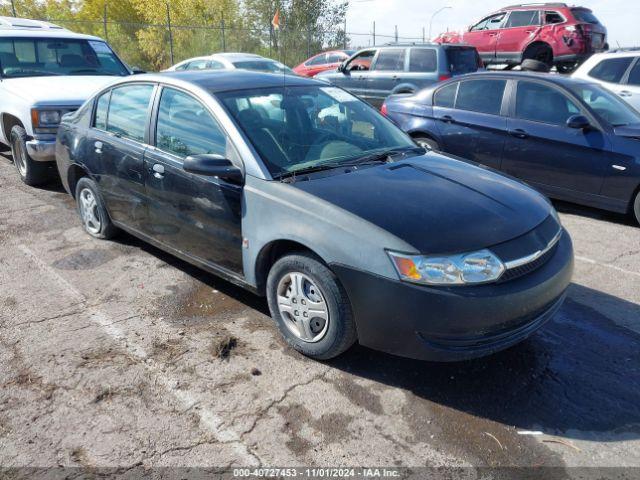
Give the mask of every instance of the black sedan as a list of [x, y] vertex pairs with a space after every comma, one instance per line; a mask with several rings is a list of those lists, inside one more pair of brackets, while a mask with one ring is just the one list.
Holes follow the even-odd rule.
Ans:
[[621, 213], [631, 213], [640, 223], [640, 113], [616, 96], [598, 85], [557, 75], [516, 72], [472, 74], [422, 91], [415, 95], [389, 98], [383, 109], [400, 127], [414, 137], [418, 144], [449, 153], [493, 167], [525, 181], [550, 197]]
[[428, 153], [371, 107], [345, 91], [311, 79], [237, 71], [210, 73], [185, 72], [142, 76], [120, 81], [99, 92], [76, 112], [64, 117], [57, 139], [57, 165], [66, 190], [75, 197], [84, 229], [95, 238], [110, 238], [120, 228], [202, 268], [267, 297], [272, 315], [288, 343], [305, 355], [323, 360], [340, 354], [357, 341], [366, 346], [409, 357], [446, 361], [486, 355], [521, 341], [547, 321], [561, 305], [573, 270], [572, 243], [549, 202], [529, 187], [490, 171], [435, 153]]

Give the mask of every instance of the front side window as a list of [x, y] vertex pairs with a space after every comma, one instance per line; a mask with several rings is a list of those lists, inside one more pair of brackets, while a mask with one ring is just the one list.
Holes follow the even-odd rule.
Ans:
[[130, 74], [107, 44], [101, 41], [69, 39], [61, 38], [20, 38], [2, 37], [0, 41], [0, 72], [3, 78], [62, 75], [109, 75], [122, 76]]
[[324, 64], [326, 61], [326, 55], [324, 54], [320, 54], [310, 60], [306, 63], [307, 66], [320, 65]]
[[591, 108], [601, 119], [615, 127], [620, 126], [625, 126], [631, 124], [640, 124], [640, 114], [621, 99], [614, 94], [603, 88], [597, 85], [576, 84], [568, 87]]
[[412, 149], [415, 145], [410, 138], [370, 106], [344, 90], [330, 86], [291, 86], [218, 93], [220, 100], [254, 147], [273, 176], [277, 177], [323, 164], [339, 165], [354, 161], [363, 157], [397, 148]]
[[503, 96], [506, 86], [506, 80], [471, 80], [462, 82], [459, 87], [455, 105], [457, 109], [472, 111], [476, 112], [496, 115], [500, 114]]
[[189, 70], [204, 70], [208, 68], [208, 61], [204, 59], [200, 59], [202, 60], [196, 60], [189, 62], [189, 63], [186, 69]]
[[572, 116], [580, 113], [580, 108], [564, 94], [552, 87], [537, 83], [522, 81], [518, 82], [516, 100], [516, 117], [521, 119], [538, 122], [559, 125], [565, 125], [568, 119]]
[[343, 61], [349, 57], [345, 54], [341, 53], [332, 53], [327, 55], [326, 63], [330, 64], [335, 63], [339, 63]]
[[494, 30], [499, 28], [506, 14], [503, 12], [498, 14], [488, 17], [484, 19], [477, 24], [472, 27], [470, 31]]
[[435, 72], [437, 68], [437, 57], [435, 49], [415, 48], [411, 48], [410, 53], [409, 70], [412, 72]]
[[216, 154], [227, 156], [226, 147], [227, 143], [225, 135], [209, 112], [200, 102], [189, 95], [180, 91], [165, 87], [162, 92], [158, 112], [156, 135], [156, 147], [184, 158], [190, 155], [207, 154]]
[[367, 50], [360, 53], [350, 60], [346, 68], [350, 71], [363, 71], [370, 70], [372, 61], [376, 53], [376, 50]]
[[145, 131], [148, 115], [149, 105], [154, 86], [150, 85], [131, 85], [114, 88], [112, 92], [107, 117], [107, 126], [106, 130], [115, 134], [135, 140], [140, 142], [144, 141]]
[[523, 11], [511, 11], [511, 12], [505, 25], [505, 28], [511, 28], [538, 25], [540, 24], [540, 12], [537, 10], [527, 10]]
[[441, 88], [435, 92], [434, 99], [434, 106], [449, 108], [454, 108], [456, 96], [457, 91], [459, 83], [455, 82]]
[[223, 63], [213, 60], [209, 60], [207, 63], [207, 68], [210, 69], [215, 70], [224, 69], [225, 67]]
[[605, 82], [620, 83], [624, 75], [634, 59], [634, 57], [623, 57], [621, 58], [612, 58], [603, 60], [598, 64], [589, 72], [589, 76]]
[[382, 49], [378, 55], [374, 68], [380, 71], [399, 71], [404, 70], [404, 65], [406, 53], [406, 49]]

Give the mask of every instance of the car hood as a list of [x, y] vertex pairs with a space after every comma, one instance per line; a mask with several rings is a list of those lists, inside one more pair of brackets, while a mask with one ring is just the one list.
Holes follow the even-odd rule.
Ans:
[[451, 253], [471, 251], [499, 244], [511, 240], [532, 230], [548, 217], [552, 208], [543, 196], [525, 185], [493, 171], [434, 153], [390, 164], [364, 168], [351, 172], [296, 181], [293, 186], [333, 204], [372, 223], [404, 241], [422, 253]]
[[3, 79], [1, 84], [3, 88], [33, 105], [80, 105], [97, 90], [121, 77], [109, 76], [45, 76], [41, 77], [30, 77]]
[[632, 124], [634, 125], [629, 125], [617, 127], [614, 128], [615, 135], [629, 138], [640, 139], [640, 124]]

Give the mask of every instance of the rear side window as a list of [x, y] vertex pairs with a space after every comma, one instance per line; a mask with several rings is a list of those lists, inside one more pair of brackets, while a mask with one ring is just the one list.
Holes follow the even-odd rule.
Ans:
[[409, 72], [435, 72], [437, 69], [437, 58], [435, 49], [414, 48], [410, 50]]
[[106, 130], [107, 126], [107, 117], [109, 105], [109, 101], [111, 93], [111, 91], [108, 91], [101, 96], [98, 100], [96, 105], [94, 125], [96, 129], [97, 128], [101, 130]]
[[635, 65], [631, 71], [629, 76], [628, 83], [635, 86], [640, 86], [640, 61], [638, 61]]
[[540, 12], [537, 10], [527, 10], [525, 11], [511, 11], [507, 21], [504, 28], [524, 27], [525, 26], [540, 25]]
[[436, 106], [448, 108], [453, 108], [455, 104], [455, 100], [458, 87], [459, 83], [455, 82], [441, 88], [435, 92], [434, 99], [434, 105]]
[[203, 59], [201, 60], [197, 60], [193, 61], [188, 64], [187, 70], [203, 70], [207, 69], [207, 67], [208, 61]]
[[406, 50], [404, 49], [384, 49], [379, 52], [379, 54], [375, 64], [375, 70], [388, 71], [397, 71], [404, 70], [404, 65]]
[[496, 115], [500, 114], [503, 96], [506, 85], [506, 80], [471, 80], [460, 83], [455, 106], [458, 109], [467, 110], [476, 112]]
[[449, 71], [453, 74], [463, 74], [476, 72], [479, 68], [480, 60], [478, 53], [474, 48], [459, 48], [453, 47], [445, 50], [448, 64]]
[[583, 22], [593, 24], [597, 24], [600, 22], [595, 15], [591, 11], [584, 9], [570, 9], [575, 19], [579, 22]]
[[565, 20], [561, 14], [557, 12], [552, 11], [549, 11], [545, 12], [545, 23], [548, 24], [556, 24], [563, 23]]
[[614, 83], [619, 83], [634, 59], [633, 57], [624, 57], [622, 58], [612, 58], [603, 60], [592, 69], [589, 73], [590, 76], [599, 80]]
[[565, 95], [553, 88], [549, 86], [531, 82], [520, 81], [517, 88], [516, 105], [516, 117], [521, 119], [558, 125], [565, 125], [570, 116], [580, 113], [579, 107]]
[[148, 109], [151, 96], [153, 89], [153, 85], [135, 85], [116, 88], [112, 91], [107, 120], [107, 131], [138, 141], [143, 141], [148, 114]]
[[206, 108], [198, 101], [189, 95], [170, 88], [164, 88], [159, 105], [156, 134], [156, 146], [160, 149], [173, 153], [181, 157], [199, 154], [219, 154], [224, 156], [226, 152], [226, 138], [220, 128]]

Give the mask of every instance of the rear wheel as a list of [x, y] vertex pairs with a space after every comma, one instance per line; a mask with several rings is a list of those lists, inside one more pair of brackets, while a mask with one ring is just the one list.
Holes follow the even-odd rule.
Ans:
[[412, 138], [416, 144], [421, 147], [428, 151], [434, 150], [439, 151], [440, 147], [439, 143], [435, 140], [429, 137], [425, 136], [416, 136]]
[[87, 177], [83, 177], [78, 182], [76, 188], [76, 198], [77, 206], [84, 230], [90, 235], [96, 238], [103, 239], [111, 239], [117, 232], [117, 228], [113, 225], [100, 196], [97, 185], [94, 181]]
[[634, 202], [633, 208], [633, 212], [637, 223], [640, 224], [640, 190], [636, 195]]
[[545, 64], [550, 68], [553, 66], [553, 52], [551, 48], [547, 45], [541, 44], [529, 46], [525, 52], [523, 56], [523, 60], [529, 59], [534, 60], [541, 62]]
[[306, 356], [317, 359], [329, 359], [339, 355], [348, 349], [355, 343], [357, 335], [349, 300], [346, 293], [335, 275], [321, 262], [311, 254], [300, 253], [288, 255], [278, 260], [270, 270], [267, 281], [267, 296], [271, 315], [277, 323], [281, 333], [289, 345]]
[[564, 62], [560, 63], [557, 63], [556, 66], [558, 73], [563, 74], [569, 74], [571, 73], [577, 68], [578, 64], [577, 62]]
[[14, 164], [22, 181], [29, 186], [36, 186], [46, 183], [52, 179], [52, 169], [48, 162], [37, 162], [32, 159], [27, 152], [26, 144], [27, 136], [25, 129], [21, 126], [15, 125], [11, 131], [11, 148]]

